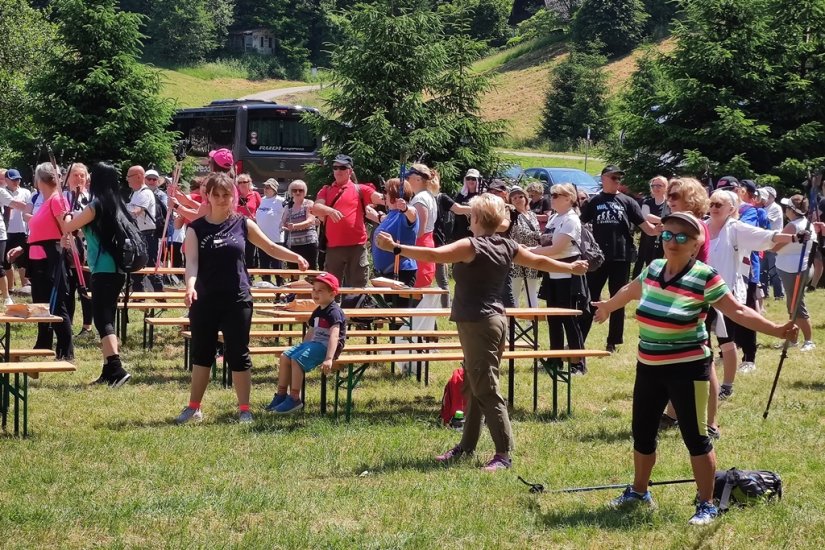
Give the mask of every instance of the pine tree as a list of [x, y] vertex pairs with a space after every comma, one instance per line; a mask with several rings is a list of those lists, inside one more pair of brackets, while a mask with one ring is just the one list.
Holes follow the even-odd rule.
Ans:
[[590, 128], [591, 139], [600, 140], [607, 136], [609, 129], [606, 77], [602, 70], [605, 60], [603, 56], [574, 51], [552, 70], [543, 115], [539, 136], [565, 148], [577, 140], [586, 137]]
[[[359, 178], [363, 181], [374, 181], [397, 174], [399, 159], [420, 159], [441, 169], [445, 186], [462, 171], [472, 166], [481, 169], [489, 169], [496, 163], [492, 149], [501, 136], [501, 123], [482, 121], [479, 115], [478, 97], [488, 86], [486, 79], [472, 71], [470, 65], [477, 57], [479, 45], [461, 33], [445, 40], [442, 21], [436, 13], [423, 8], [426, 3], [409, 0], [402, 2], [361, 5], [348, 12], [341, 36], [343, 40], [332, 52], [332, 89], [325, 114], [308, 118], [316, 133], [327, 137], [321, 153], [326, 160], [342, 151], [354, 157]], [[310, 172], [316, 185], [329, 178], [328, 169], [319, 166]]]
[[640, 43], [644, 36], [645, 26], [648, 17], [641, 0], [584, 0], [580, 7], [576, 12], [571, 29], [571, 37], [578, 48], [584, 51], [592, 48], [595, 44], [599, 44], [604, 54], [610, 56], [619, 56], [629, 52]]
[[174, 135], [167, 130], [173, 108], [171, 102], [158, 96], [160, 81], [159, 73], [138, 63], [141, 45], [140, 25], [142, 16], [119, 11], [114, 0], [56, 0], [55, 16], [64, 49], [60, 54], [48, 57], [45, 70], [33, 80], [31, 86], [33, 97], [31, 115], [39, 136], [67, 158], [88, 161], [101, 159], [124, 163], [156, 164], [162, 167], [167, 166]]

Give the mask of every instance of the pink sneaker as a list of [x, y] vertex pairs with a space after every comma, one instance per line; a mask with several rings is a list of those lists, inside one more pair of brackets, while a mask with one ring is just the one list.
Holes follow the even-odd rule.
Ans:
[[512, 460], [504, 456], [499, 454], [495, 454], [491, 460], [483, 467], [484, 471], [489, 472], [494, 472], [501, 469], [507, 469], [511, 468], [512, 464]]
[[439, 462], [444, 463], [450, 462], [461, 458], [467, 455], [472, 454], [465, 451], [460, 445], [456, 445], [456, 446], [444, 453], [435, 457], [435, 460]]

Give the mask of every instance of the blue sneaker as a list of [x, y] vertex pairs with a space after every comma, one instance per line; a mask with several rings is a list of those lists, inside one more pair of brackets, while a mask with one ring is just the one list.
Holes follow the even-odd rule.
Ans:
[[655, 504], [652, 498], [650, 491], [646, 491], [643, 495], [633, 490], [632, 485], [628, 485], [620, 496], [610, 501], [609, 506], [614, 509], [619, 508], [623, 508], [632, 506], [636, 506], [640, 504], [653, 508]]
[[288, 395], [278, 406], [273, 409], [276, 414], [289, 414], [300, 411], [304, 406], [303, 402], [299, 399], [294, 399]]
[[711, 502], [701, 502], [697, 505], [695, 514], [690, 518], [689, 523], [691, 525], [707, 525], [713, 522], [719, 515], [719, 509]]
[[265, 407], [265, 411], [273, 412], [279, 404], [280, 405], [284, 401], [285, 401], [289, 394], [280, 395], [276, 393], [273, 398], [270, 404]]

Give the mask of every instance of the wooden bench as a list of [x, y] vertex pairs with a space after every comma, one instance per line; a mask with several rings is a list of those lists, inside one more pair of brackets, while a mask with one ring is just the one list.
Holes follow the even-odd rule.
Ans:
[[[552, 418], [558, 418], [558, 387], [560, 383], [567, 384], [567, 415], [572, 414], [572, 376], [562, 360], [573, 357], [602, 357], [609, 356], [609, 352], [598, 350], [508, 350], [503, 352], [502, 361], [523, 359], [538, 360], [551, 378], [553, 391], [553, 403]], [[392, 362], [409, 362], [420, 360], [420, 354], [373, 354], [351, 355], [343, 354], [334, 362], [335, 374], [335, 391], [334, 414], [337, 419], [339, 404], [339, 390], [343, 388], [346, 392], [345, 417], [346, 421], [350, 421], [352, 409], [352, 394], [370, 365]], [[427, 355], [427, 361], [452, 362], [464, 360], [464, 355], [462, 350], [451, 352], [440, 352]], [[322, 374], [321, 397], [321, 413], [326, 413], [326, 379]], [[538, 395], [538, 370], [534, 368], [534, 379], [533, 392], [535, 405]], [[345, 378], [340, 375], [345, 368], [347, 373]]]
[[[265, 338], [269, 337], [278, 338], [286, 338], [291, 344], [294, 338], [302, 338], [304, 334], [301, 330], [283, 330], [281, 331], [250, 331], [250, 339]], [[184, 340], [184, 369], [191, 371], [191, 363], [189, 354], [190, 342], [192, 334], [190, 330], [185, 330], [180, 333]], [[223, 365], [224, 373], [223, 375], [224, 385], [226, 387], [226, 364], [224, 359]], [[219, 330], [218, 337], [218, 341], [223, 344], [223, 333]], [[216, 376], [213, 371], [213, 380]]]
[[[188, 317], [144, 317], [143, 342], [143, 349], [153, 349], [154, 337], [154, 329], [157, 327], [178, 327], [182, 330], [189, 326], [190, 321]], [[284, 325], [290, 326], [301, 322], [294, 318], [288, 317], [281, 318], [265, 317], [253, 317], [251, 321], [251, 325], [265, 325], [273, 327]], [[271, 332], [278, 332], [276, 329]]]
[[[55, 356], [55, 351], [48, 349], [16, 349], [12, 348], [8, 354], [9, 358], [9, 362], [18, 362], [30, 358], [46, 358], [53, 359]], [[37, 378], [36, 374], [32, 376], [32, 378]]]
[[[28, 377], [37, 378], [41, 373], [50, 372], [74, 372], [77, 368], [72, 364], [65, 361], [41, 361], [37, 362], [14, 362], [0, 363], [0, 410], [2, 410], [2, 426], [5, 431], [7, 423], [8, 410], [10, 405], [10, 397], [14, 395], [14, 432], [17, 436], [20, 431], [20, 405], [22, 401], [23, 431], [23, 437], [28, 436]], [[13, 384], [11, 380], [12, 374], [14, 378]]]

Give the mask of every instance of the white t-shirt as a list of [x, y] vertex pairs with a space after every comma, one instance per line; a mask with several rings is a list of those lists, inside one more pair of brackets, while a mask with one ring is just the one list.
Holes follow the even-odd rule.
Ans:
[[[0, 206], [7, 208], [9, 208], [9, 204], [13, 201], [11, 194], [4, 188], [0, 187]], [[4, 241], [7, 240], [7, 235], [5, 223], [2, 216], [0, 216], [0, 241]]]
[[776, 231], [781, 231], [783, 228], [783, 209], [777, 202], [773, 202], [771, 205], [766, 208], [766, 212], [770, 225], [770, 229]]
[[[580, 254], [579, 248], [577, 244], [581, 239], [581, 223], [578, 215], [572, 209], [564, 214], [557, 214], [550, 218], [545, 229], [545, 235], [550, 234], [551, 238], [557, 235], [566, 235], [570, 237], [571, 241], [566, 248], [553, 257], [559, 259], [572, 257]], [[548, 273], [550, 279], [564, 279], [572, 277], [569, 273], [552, 273]]]
[[281, 225], [284, 209], [284, 199], [277, 195], [271, 197], [263, 197], [256, 213], [256, 221], [263, 232], [269, 239], [276, 243], [284, 243], [284, 233]]
[[[7, 231], [9, 233], [17, 233], [28, 234], [28, 228], [27, 224], [23, 219], [23, 212], [16, 209], [11, 209]], [[29, 203], [31, 199], [31, 193], [27, 188], [19, 187], [14, 191], [6, 190], [11, 196], [13, 200], [19, 201], [25, 203]]]
[[433, 232], [438, 212], [435, 198], [428, 190], [423, 190], [414, 196], [409, 204], [413, 207], [418, 204], [422, 204], [428, 213], [427, 221], [424, 230], [424, 234]]
[[[777, 252], [776, 261], [776, 268], [787, 273], [799, 273], [799, 262], [802, 251], [803, 244], [799, 243], [788, 243]], [[797, 233], [806, 230], [812, 231], [812, 227], [806, 218], [798, 218], [790, 222], [795, 228]], [[806, 247], [802, 264], [803, 270], [807, 268], [808, 257], [812, 250], [814, 241], [810, 239], [803, 245]]]
[[150, 188], [144, 184], [139, 190], [133, 192], [129, 204], [130, 212], [134, 207], [139, 207], [143, 209], [135, 218], [137, 222], [137, 226], [140, 231], [155, 230], [155, 221], [154, 221], [156, 205], [154, 195]]

